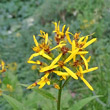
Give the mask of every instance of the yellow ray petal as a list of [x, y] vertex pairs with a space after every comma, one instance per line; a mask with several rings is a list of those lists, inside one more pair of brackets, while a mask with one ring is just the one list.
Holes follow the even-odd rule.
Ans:
[[34, 58], [35, 57], [39, 56], [41, 54], [37, 53], [35, 53], [31, 55], [29, 59], [30, 60]]
[[68, 76], [70, 75], [66, 72], [56, 71], [52, 71], [55, 73], [59, 76]]
[[56, 64], [58, 62], [62, 55], [62, 53], [60, 53], [52, 62], [50, 66], [52, 66]]
[[37, 64], [41, 64], [41, 61], [39, 60], [36, 61]]
[[71, 60], [73, 58], [74, 54], [71, 54], [64, 62], [64, 64]]
[[95, 67], [91, 68], [87, 70], [82, 71], [82, 74], [90, 72], [98, 69], [98, 67]]
[[44, 72], [58, 67], [58, 65], [52, 65], [54, 66], [49, 66], [42, 68], [41, 68], [40, 72]]
[[69, 34], [66, 34], [66, 37], [69, 43], [72, 44]]
[[88, 36], [86, 36], [84, 40], [84, 44], [87, 42], [88, 38]]
[[28, 60], [27, 63], [37, 64], [41, 64], [42, 63], [38, 60], [36, 61]]
[[90, 62], [91, 58], [91, 56], [89, 56], [87, 60], [87, 62]]
[[68, 51], [68, 53], [72, 53], [72, 51]]
[[44, 82], [40, 84], [39, 89], [43, 88], [44, 87], [46, 83]]
[[88, 63], [84, 56], [82, 55], [80, 55], [84, 62], [86, 67], [87, 70], [88, 68]]
[[69, 34], [68, 30], [69, 32], [69, 27], [68, 27], [65, 33], [67, 39], [70, 44], [72, 44], [72, 42], [70, 38]]
[[72, 52], [72, 54], [63, 62], [66, 63], [72, 59], [77, 53], [79, 49], [76, 49], [76, 50]]
[[5, 64], [5, 63], [2, 59], [1, 64], [3, 67]]
[[86, 80], [82, 77], [81, 76], [81, 80], [83, 80], [83, 81], [90, 90], [93, 91], [93, 89], [91, 85], [86, 81], [88, 80]]
[[44, 72], [50, 70], [52, 68], [49, 66], [45, 66], [47, 67], [41, 68], [40, 72]]
[[66, 25], [65, 24], [62, 28], [62, 33], [63, 33]]
[[49, 76], [49, 72], [45, 72], [47, 73], [43, 76], [47, 78]]
[[42, 49], [39, 53], [40, 55], [44, 54], [44, 50]]
[[37, 62], [33, 61], [28, 60], [27, 63], [28, 63], [37, 64], [35, 63]]
[[44, 53], [40, 55], [43, 56], [43, 57], [49, 59], [47, 60], [52, 60], [52, 58], [46, 54]]
[[76, 46], [75, 44], [75, 40], [73, 40], [72, 45], [72, 51], [74, 51]]
[[56, 22], [52, 22], [55, 26], [55, 30], [57, 30], [57, 23]]
[[67, 33], [70, 34], [73, 36], [75, 35], [70, 32]]
[[47, 84], [50, 85], [50, 81], [47, 81]]
[[58, 23], [58, 27], [57, 28], [59, 32], [60, 30], [60, 20]]
[[65, 43], [65, 41], [60, 41], [59, 44]]
[[38, 47], [38, 43], [36, 37], [35, 39], [35, 35], [33, 35], [34, 42], [37, 47]]
[[74, 55], [73, 58], [73, 62], [77, 61], [76, 60], [76, 55]]
[[89, 52], [87, 51], [80, 51], [76, 54], [87, 54]]
[[62, 76], [62, 77], [65, 81], [67, 78], [67, 76]]
[[84, 72], [83, 71], [82, 67], [80, 65], [79, 68], [80, 73]]
[[34, 83], [30, 85], [25, 89], [31, 89], [33, 88], [38, 84]]
[[78, 41], [78, 44], [80, 44], [85, 37], [81, 37]]
[[46, 33], [46, 35], [44, 36], [46, 36], [45, 40], [45, 44], [47, 44], [48, 40], [48, 33]]
[[68, 73], [68, 74], [74, 78], [74, 79], [78, 79], [78, 78], [75, 73], [70, 70], [70, 69], [65, 66], [63, 66], [63, 70], [64, 68]]
[[5, 62], [2, 60], [1, 62], [2, 70], [6, 69], [5, 68]]
[[85, 48], [97, 40], [97, 38], [93, 38], [93, 39], [87, 42], [82, 48]]
[[55, 49], [60, 47], [60, 48], [66, 45], [67, 44], [60, 44], [51, 49], [49, 50], [51, 51]]

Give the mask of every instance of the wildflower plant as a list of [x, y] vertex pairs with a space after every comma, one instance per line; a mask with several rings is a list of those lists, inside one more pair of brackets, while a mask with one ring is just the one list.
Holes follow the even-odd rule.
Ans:
[[[27, 89], [30, 89], [36, 86], [37, 85], [40, 87], [38, 88], [43, 88], [46, 84], [49, 85], [51, 85], [52, 84], [55, 88], [59, 90], [58, 94], [57, 109], [58, 110], [60, 110], [60, 102], [62, 87], [63, 89], [64, 85], [71, 76], [74, 80], [76, 80], [81, 79], [92, 92], [94, 89], [84, 77], [84, 76], [87, 73], [95, 70], [99, 68], [98, 67], [94, 67], [90, 68], [89, 66], [89, 62], [90, 62], [91, 57], [90, 55], [87, 59], [86, 56], [86, 54], [90, 53], [86, 50], [86, 48], [98, 39], [94, 38], [88, 41], [89, 37], [89, 36], [93, 35], [93, 34], [85, 36], [80, 36], [80, 33], [76, 33], [74, 34], [70, 32], [69, 31], [69, 26], [66, 30], [66, 26], [65, 24], [62, 28], [62, 30], [60, 30], [60, 22], [56, 23], [57, 22], [53, 22], [54, 26], [55, 24], [55, 30], [52, 32], [56, 34], [55, 35], [54, 37], [56, 44], [55, 48], [54, 46], [50, 44], [50, 40], [48, 35], [49, 34], [41, 30], [40, 31], [40, 35], [38, 35], [42, 40], [39, 41], [41, 42], [38, 42], [35, 36], [36, 35], [33, 35], [33, 39], [35, 44], [36, 45], [32, 48], [34, 52], [30, 57], [27, 62], [32, 64], [37, 65], [37, 69], [39, 69], [40, 74], [41, 78], [34, 83], [28, 86]], [[57, 79], [57, 81], [53, 81], [53, 78], [58, 78]], [[47, 60], [41, 60], [45, 58]], [[38, 60], [33, 60], [36, 58]], [[57, 54], [54, 54], [55, 53]], [[56, 74], [56, 77], [55, 76]]]

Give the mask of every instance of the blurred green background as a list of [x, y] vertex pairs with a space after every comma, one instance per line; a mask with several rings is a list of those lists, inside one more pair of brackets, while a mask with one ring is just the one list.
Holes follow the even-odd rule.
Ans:
[[[20, 84], [30, 84], [36, 81], [38, 77], [38, 70], [33, 69], [31, 64], [27, 64], [27, 60], [32, 53], [33, 53], [32, 48], [34, 44], [32, 36], [33, 34], [38, 35], [40, 30], [41, 29], [49, 33], [50, 38], [53, 36], [52, 31], [54, 30], [54, 26], [51, 21], [61, 22], [61, 27], [65, 24], [70, 27], [70, 32], [74, 33], [77, 32], [81, 32], [82, 35], [86, 35], [96, 32], [93, 36], [98, 38], [97, 42], [91, 45], [88, 49], [92, 57], [90, 67], [94, 66], [98, 66], [100, 68], [95, 72], [91, 72], [93, 73], [88, 74], [86, 79], [90, 82], [94, 89], [96, 94], [104, 96], [99, 99], [106, 104], [106, 106], [95, 100], [86, 105], [82, 110], [110, 110], [110, 52], [110, 0], [0, 0], [0, 59], [3, 59], [9, 67], [8, 71], [5, 74], [5, 78], [1, 77], [2, 82], [3, 82], [2, 86], [0, 85], [2, 89], [6, 89], [6, 85], [9, 84], [13, 86], [15, 92], [9, 92], [8, 94], [26, 105], [27, 103], [30, 110], [54, 110], [54, 104], [49, 100], [44, 98], [35, 92], [30, 91], [25, 89], [26, 88], [19, 85]], [[67, 100], [62, 102], [64, 106], [61, 110], [66, 110], [74, 103], [78, 101], [83, 98], [94, 95], [82, 82], [77, 83], [71, 79], [64, 89], [64, 96]], [[11, 106], [7, 102], [3, 97], [0, 97], [0, 110], [12, 110]], [[45, 108], [47, 105], [53, 108]], [[45, 89], [50, 89], [46, 85]], [[55, 89], [50, 91], [56, 91]]]

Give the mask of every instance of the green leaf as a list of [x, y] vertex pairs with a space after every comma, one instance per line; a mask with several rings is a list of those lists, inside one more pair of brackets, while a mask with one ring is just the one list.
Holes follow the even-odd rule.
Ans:
[[15, 110], [25, 110], [25, 109], [22, 103], [21, 103], [14, 98], [8, 95], [3, 94], [3, 96], [14, 109]]
[[33, 90], [45, 97], [51, 100], [56, 100], [56, 99], [52, 94], [45, 90], [41, 89], [34, 88]]
[[102, 97], [100, 96], [92, 96], [81, 100], [73, 105], [73, 106], [68, 109], [69, 110], [80, 110], [81, 109], [88, 103], [92, 100], [98, 97]]
[[22, 86], [27, 88], [29, 85], [25, 84], [20, 84], [20, 83], [17, 85]]

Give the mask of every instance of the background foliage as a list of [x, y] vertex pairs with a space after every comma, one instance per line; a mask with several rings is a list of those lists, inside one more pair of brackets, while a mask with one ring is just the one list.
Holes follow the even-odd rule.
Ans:
[[[49, 106], [54, 108], [55, 106], [53, 102], [49, 100], [44, 98], [39, 94], [34, 91], [33, 92], [25, 89], [25, 87], [20, 84], [30, 84], [34, 82], [38, 77], [38, 70], [32, 70], [31, 64], [27, 64], [27, 60], [33, 52], [31, 48], [34, 44], [32, 36], [33, 34], [38, 35], [40, 29], [41, 29], [49, 33], [51, 40], [53, 35], [52, 30], [55, 28], [51, 21], [61, 21], [61, 26], [65, 24], [70, 27], [70, 31], [73, 33], [77, 32], [81, 32], [81, 35], [87, 35], [96, 32], [93, 36], [98, 38], [98, 41], [89, 47], [90, 53], [93, 57], [90, 65], [93, 66], [97, 66], [100, 68], [96, 72], [90, 73], [87, 78], [91, 83], [95, 90], [96, 94], [103, 95], [100, 99], [107, 105], [105, 106], [99, 101], [95, 100], [88, 104], [82, 109], [93, 110], [110, 110], [110, 67], [110, 62], [109, 64], [110, 58], [110, 19], [109, 21], [110, 15], [110, 1], [108, 0], [50, 0], [0, 0], [0, 59], [3, 59], [9, 67], [8, 71], [5, 74], [5, 78], [1, 77], [2, 83], [1, 87], [5, 90], [8, 83], [14, 88], [14, 92], [8, 92], [9, 95], [15, 98], [19, 101], [24, 103], [24, 106], [28, 104], [28, 108], [35, 110], [50, 110], [50, 108], [46, 108], [45, 104], [49, 104]], [[61, 102], [66, 104], [63, 110], [67, 110], [67, 108], [81, 99], [93, 95], [84, 85], [81, 81], [81, 83], [74, 81], [71, 79], [68, 85], [64, 89], [65, 93], [63, 97], [67, 97], [67, 102]], [[9, 105], [3, 97], [0, 97], [0, 110], [12, 110], [11, 106]], [[54, 94], [55, 89], [50, 91]], [[49, 90], [49, 87], [45, 87], [45, 89]]]

